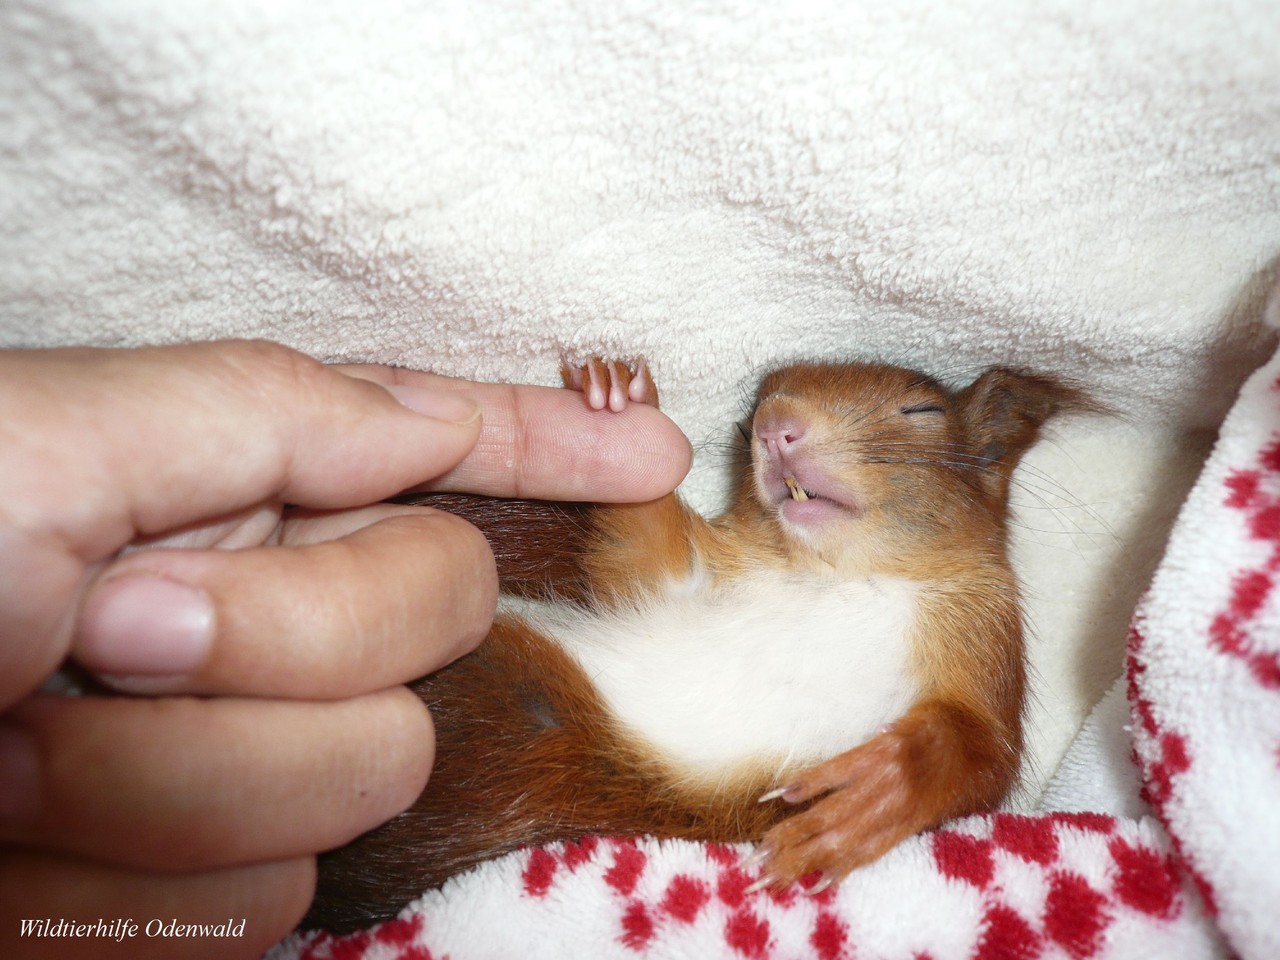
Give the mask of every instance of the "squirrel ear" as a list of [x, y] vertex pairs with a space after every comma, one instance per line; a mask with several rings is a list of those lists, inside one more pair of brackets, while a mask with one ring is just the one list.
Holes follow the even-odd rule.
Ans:
[[1100, 412], [1101, 408], [1087, 397], [1081, 390], [1053, 377], [997, 367], [990, 369], [955, 397], [969, 453], [974, 459], [980, 485], [991, 495], [1002, 498], [1007, 495], [1009, 480], [1022, 455], [1036, 440], [1044, 423], [1058, 413], [1070, 411], [1089, 411]]

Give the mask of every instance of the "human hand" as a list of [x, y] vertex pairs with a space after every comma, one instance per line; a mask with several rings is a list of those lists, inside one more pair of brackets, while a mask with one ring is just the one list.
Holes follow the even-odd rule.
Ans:
[[[565, 390], [476, 384], [379, 367], [326, 367], [275, 344], [219, 343], [141, 350], [0, 352], [0, 839], [0, 942], [17, 940], [20, 919], [202, 923], [247, 920], [239, 938], [169, 938], [21, 940], [20, 950], [35, 954], [255, 956], [295, 925], [312, 897], [315, 852], [341, 844], [407, 807], [424, 787], [433, 757], [432, 724], [420, 701], [400, 685], [465, 653], [487, 632], [497, 593], [492, 558], [480, 534], [459, 519], [421, 507], [371, 503], [415, 485], [508, 496], [611, 500], [648, 500], [672, 489], [689, 465], [689, 447], [674, 425], [649, 407], [599, 418]], [[37, 692], [68, 657], [129, 696], [61, 697]]]

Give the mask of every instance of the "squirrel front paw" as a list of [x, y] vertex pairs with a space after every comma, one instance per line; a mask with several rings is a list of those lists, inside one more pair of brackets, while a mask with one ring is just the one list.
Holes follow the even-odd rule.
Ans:
[[808, 892], [815, 893], [844, 878], [851, 870], [876, 860], [895, 845], [927, 825], [929, 813], [920, 809], [923, 799], [916, 794], [904, 762], [905, 744], [892, 730], [807, 771], [785, 787], [761, 797], [762, 803], [780, 798], [793, 805], [814, 801], [809, 808], [782, 820], [765, 835], [754, 859], [763, 863], [761, 878], [752, 888], [781, 887], [806, 877], [815, 878]]
[[608, 409], [619, 413], [630, 403], [640, 403], [658, 407], [658, 395], [645, 358], [639, 358], [632, 363], [614, 360], [606, 361], [598, 357], [592, 357], [583, 364], [577, 365], [566, 362], [562, 364], [562, 377], [566, 387], [582, 393], [589, 407], [594, 410]]

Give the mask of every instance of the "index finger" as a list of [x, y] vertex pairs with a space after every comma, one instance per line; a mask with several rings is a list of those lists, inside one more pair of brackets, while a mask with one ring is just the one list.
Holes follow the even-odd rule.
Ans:
[[102, 559], [140, 535], [169, 532], [185, 524], [215, 518], [262, 502], [283, 501], [323, 509], [365, 505], [450, 470], [470, 450], [479, 435], [479, 409], [464, 398], [443, 391], [433, 395], [421, 387], [397, 388], [399, 397], [275, 343], [230, 341], [132, 350], [72, 349], [41, 351], [0, 351], [0, 440], [7, 447], [6, 468], [0, 476], [0, 520], [21, 531], [54, 534], [87, 561]]
[[336, 367], [349, 375], [382, 384], [450, 392], [477, 402], [483, 411], [481, 435], [471, 452], [454, 468], [423, 487], [427, 489], [535, 499], [605, 502], [646, 502], [672, 492], [688, 472], [693, 454], [688, 440], [676, 424], [654, 407], [633, 403], [621, 412], [591, 411], [578, 392], [552, 387], [482, 383], [397, 368], [345, 364]]

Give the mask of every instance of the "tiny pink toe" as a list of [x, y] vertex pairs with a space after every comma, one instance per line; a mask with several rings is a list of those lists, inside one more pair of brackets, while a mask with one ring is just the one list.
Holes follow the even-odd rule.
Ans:
[[585, 393], [588, 404], [593, 410], [602, 410], [606, 405], [607, 399], [598, 364], [593, 361], [588, 366], [589, 383]]
[[609, 367], [610, 380], [609, 399], [609, 408], [615, 412], [621, 412], [627, 406], [627, 395], [623, 383], [623, 373], [619, 365], [615, 362], [610, 362]]
[[636, 362], [634, 374], [628, 389], [629, 398], [634, 402], [641, 403], [646, 401], [648, 392], [647, 387], [649, 379], [644, 358]]

